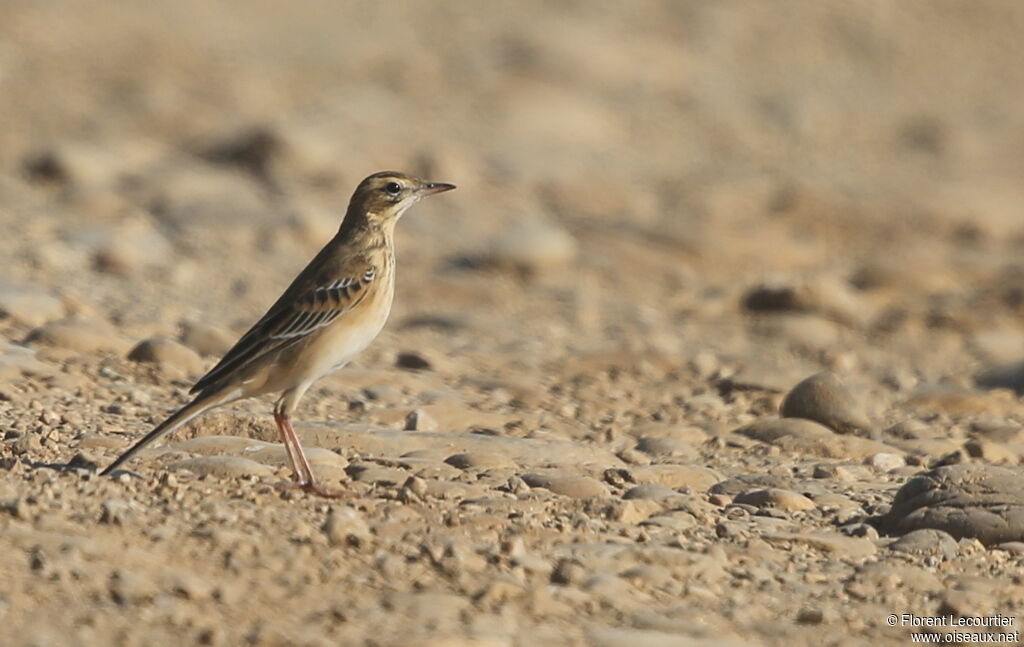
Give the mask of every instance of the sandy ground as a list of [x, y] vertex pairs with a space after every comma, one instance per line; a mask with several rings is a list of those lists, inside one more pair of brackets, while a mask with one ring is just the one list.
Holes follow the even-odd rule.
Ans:
[[[1011, 2], [343, 2], [8, 2], [0, 5], [0, 336], [0, 645], [134, 645], [627, 646], [908, 644], [911, 629], [887, 616], [1009, 617], [1014, 632], [1024, 600], [1024, 490], [1018, 477], [1024, 445], [1024, 249], [1024, 5]], [[355, 183], [378, 169], [404, 169], [460, 188], [416, 207], [400, 224], [398, 295], [389, 326], [351, 367], [319, 382], [301, 404], [298, 428], [323, 479], [351, 496], [337, 502], [273, 489], [288, 473], [266, 401], [239, 402], [194, 422], [112, 479], [94, 473], [186, 399], [187, 388], [264, 310], [336, 228]]]

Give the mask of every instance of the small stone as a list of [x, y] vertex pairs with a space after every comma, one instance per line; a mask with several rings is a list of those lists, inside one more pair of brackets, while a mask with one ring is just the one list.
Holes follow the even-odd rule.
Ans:
[[888, 472], [892, 470], [898, 469], [906, 466], [906, 461], [903, 456], [897, 454], [880, 452], [873, 455], [868, 459], [867, 464], [881, 472]]
[[812, 477], [822, 479], [832, 479], [841, 482], [848, 482], [856, 480], [856, 477], [851, 470], [841, 465], [829, 464], [820, 464], [815, 466]]
[[373, 463], [357, 463], [348, 466], [345, 470], [349, 477], [358, 482], [379, 484], [384, 485], [397, 485], [405, 482], [410, 475], [404, 470], [398, 468], [388, 467]]
[[407, 351], [398, 354], [396, 358], [396, 367], [411, 370], [430, 370], [434, 367], [431, 362], [421, 354], [417, 352]]
[[68, 462], [67, 467], [74, 469], [81, 469], [89, 471], [96, 471], [98, 467], [98, 463], [95, 458], [82, 452], [77, 452], [73, 458]]
[[734, 499], [734, 503], [753, 505], [760, 508], [769, 508], [773, 507], [782, 510], [795, 511], [810, 510], [815, 508], [814, 502], [807, 497], [792, 491], [776, 488], [750, 490], [737, 495]]
[[551, 582], [555, 584], [568, 585], [581, 583], [586, 574], [586, 570], [581, 563], [575, 560], [563, 558], [557, 562], [551, 574]]
[[638, 499], [623, 501], [621, 505], [614, 508], [614, 512], [613, 517], [618, 521], [627, 524], [637, 524], [645, 521], [662, 510], [662, 505], [654, 500]]
[[515, 463], [507, 456], [503, 454], [495, 452], [478, 451], [455, 454], [446, 458], [444, 462], [452, 466], [462, 470], [478, 470], [499, 469], [503, 468], [514, 467]]
[[128, 359], [139, 362], [150, 362], [155, 363], [163, 370], [168, 370], [190, 376], [201, 374], [204, 368], [204, 362], [194, 350], [177, 342], [163, 338], [152, 338], [140, 342], [128, 355]]
[[641, 466], [630, 469], [630, 473], [637, 483], [656, 483], [672, 489], [687, 488], [699, 492], [704, 492], [722, 480], [722, 476], [717, 472], [707, 467], [690, 465], [664, 464]]
[[901, 537], [890, 546], [892, 551], [927, 556], [939, 556], [945, 559], [951, 559], [956, 556], [959, 551], [956, 540], [948, 533], [940, 530], [930, 529], [922, 529], [912, 531]]
[[246, 476], [254, 476], [258, 477], [273, 476], [276, 471], [272, 468], [249, 459], [232, 456], [205, 456], [196, 458], [186, 459], [173, 462], [167, 465], [168, 470], [187, 470], [201, 476], [211, 476], [221, 478], [236, 478]]
[[856, 401], [836, 375], [830, 372], [822, 372], [808, 378], [796, 385], [786, 396], [781, 407], [781, 415], [785, 417], [806, 419], [818, 422], [838, 433], [869, 434], [873, 428]]
[[811, 625], [818, 625], [823, 623], [824, 619], [824, 612], [819, 608], [803, 608], [798, 612], [796, 620], [798, 624]]
[[576, 241], [568, 231], [548, 221], [535, 218], [529, 219], [515, 219], [510, 226], [505, 227], [501, 235], [492, 242], [488, 260], [494, 266], [512, 269], [529, 276], [536, 275], [543, 271], [556, 269], [567, 266], [573, 262], [577, 251]]
[[323, 526], [323, 530], [332, 546], [339, 546], [364, 547], [372, 540], [372, 534], [366, 522], [357, 510], [347, 507], [332, 508], [328, 513]]
[[541, 487], [549, 490], [554, 493], [575, 498], [598, 497], [611, 496], [606, 486], [597, 480], [590, 477], [567, 474], [549, 474], [531, 473], [522, 475], [522, 479], [531, 487]]
[[744, 296], [742, 304], [745, 309], [755, 312], [815, 312], [846, 325], [853, 327], [861, 327], [869, 320], [870, 310], [846, 281], [827, 276], [821, 276], [808, 280], [783, 279], [773, 283], [756, 286]]
[[625, 500], [639, 499], [650, 500], [659, 500], [674, 496], [682, 496], [676, 491], [662, 485], [650, 483], [635, 486], [631, 488], [623, 494], [622, 498]]
[[438, 429], [439, 425], [436, 419], [423, 409], [415, 409], [406, 416], [404, 429], [412, 431], [434, 431]]
[[696, 458], [698, 454], [697, 450], [690, 445], [675, 438], [667, 437], [658, 437], [646, 436], [638, 440], [636, 449], [651, 456], [662, 457], [671, 457], [682, 456], [690, 458]]

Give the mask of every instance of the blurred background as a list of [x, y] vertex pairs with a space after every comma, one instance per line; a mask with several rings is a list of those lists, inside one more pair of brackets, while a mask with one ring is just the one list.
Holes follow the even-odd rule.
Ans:
[[[462, 344], [479, 350], [636, 347], [686, 356], [704, 347], [736, 357], [769, 348], [827, 363], [876, 365], [883, 372], [951, 379], [973, 365], [1020, 352], [1024, 273], [1021, 269], [1024, 118], [1020, 4], [1009, 2], [578, 2], [214, 2], [4, 2], [0, 12], [0, 216], [9, 234], [1, 243], [9, 295], [42, 288], [61, 297], [66, 312], [95, 311], [133, 336], [171, 331], [179, 322], [200, 318], [239, 330], [255, 317], [336, 228], [353, 186], [367, 173], [397, 168], [459, 185], [459, 192], [423, 206], [402, 223], [399, 317], [436, 343], [451, 343], [443, 326], [471, 332]], [[753, 329], [742, 314], [800, 314]], [[31, 329], [13, 320], [12, 339]]]
[[[727, 432], [777, 410], [783, 392], [826, 367], [847, 380], [873, 426], [922, 465], [960, 451], [969, 433], [1020, 431], [1019, 396], [989, 387], [1023, 389], [1024, 329], [1024, 4], [1010, 0], [542, 1], [0, 1], [0, 418], [7, 450], [42, 463], [104, 462], [183, 398], [186, 387], [255, 320], [336, 230], [355, 184], [379, 169], [402, 170], [459, 187], [417, 206], [398, 226], [398, 296], [390, 325], [350, 370], [324, 380], [305, 398], [297, 418], [394, 429], [485, 430], [508, 441], [554, 440], [631, 469], [655, 460], [715, 468], [701, 492], [725, 475], [794, 473], [790, 453]], [[32, 626], [40, 646], [79, 630], [80, 644], [179, 644], [183, 625], [198, 644], [258, 643], [260, 618], [284, 619], [325, 638], [272, 644], [338, 644], [340, 634], [375, 642], [381, 631], [431, 627], [443, 605], [446, 622], [514, 627], [541, 621], [555, 575], [538, 568], [517, 617], [508, 592], [478, 594], [510, 559], [465, 552], [480, 569], [450, 582], [417, 560], [425, 533], [464, 532], [447, 522], [465, 513], [458, 497], [430, 499], [433, 512], [408, 532], [389, 525], [407, 506], [383, 489], [359, 502], [380, 537], [379, 551], [321, 550], [324, 506], [254, 492], [249, 481], [174, 485], [158, 465], [127, 485], [26, 467], [11, 455], [4, 459], [4, 523], [21, 524], [23, 551], [5, 550], [0, 568], [19, 589], [0, 601], [7, 628]], [[603, 601], [562, 603], [564, 623], [618, 623], [638, 609], [704, 627], [793, 644], [820, 644], [822, 619], [793, 622], [826, 597], [861, 631], [884, 616], [866, 601], [891, 580], [840, 599], [838, 556], [826, 552], [820, 577], [803, 579], [804, 563], [761, 576], [741, 560], [709, 588], [677, 570], [660, 594], [614, 589]], [[500, 460], [477, 471], [494, 500], [537, 504], [522, 523], [529, 551], [556, 555], [568, 533], [607, 527], [584, 499], [508, 494], [505, 482], [525, 469]], [[682, 525], [637, 531], [637, 517], [612, 527], [614, 541], [708, 553], [725, 545], [747, 560], [748, 548], [716, 531], [718, 508]], [[443, 590], [402, 625], [391, 602], [325, 610], [323, 593], [307, 581], [356, 592]], [[266, 402], [246, 402], [188, 432], [272, 436]], [[127, 574], [129, 546], [137, 563], [234, 584], [241, 593], [223, 598], [189, 582], [145, 589], [145, 566]], [[634, 449], [630, 438], [653, 426], [690, 451]], [[503, 507], [472, 539], [493, 549], [513, 514]], [[120, 520], [124, 497], [146, 499], [146, 523]], [[138, 622], [162, 623], [164, 637], [148, 642]], [[932, 610], [946, 581], [914, 598]], [[822, 440], [827, 458], [865, 459]], [[65, 532], [102, 538], [66, 550]], [[150, 356], [128, 355], [138, 342], [156, 337]], [[230, 548], [239, 536], [259, 544], [248, 553]], [[170, 611], [134, 612], [154, 597]], [[878, 473], [878, 492], [889, 493], [898, 482]], [[600, 470], [585, 482], [607, 495]], [[97, 620], [92, 611], [113, 608], [117, 617]], [[937, 385], [957, 396], [919, 394]], [[1019, 465], [1021, 452], [996, 456]]]

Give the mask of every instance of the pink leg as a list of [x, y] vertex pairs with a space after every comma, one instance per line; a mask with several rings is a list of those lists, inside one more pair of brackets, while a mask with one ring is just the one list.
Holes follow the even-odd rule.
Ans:
[[292, 483], [299, 485], [304, 485], [308, 480], [301, 473], [297, 462], [295, 449], [292, 444], [292, 434], [289, 434], [288, 430], [290, 426], [285, 415], [275, 410], [274, 416], [287, 456], [289, 468], [292, 470]]
[[340, 498], [348, 495], [343, 492], [331, 492], [317, 482], [299, 439], [292, 426], [286, 413], [280, 412], [275, 412], [275, 419], [278, 423], [294, 474], [292, 482], [287, 484], [283, 484], [284, 488], [296, 487], [304, 491], [328, 498]]

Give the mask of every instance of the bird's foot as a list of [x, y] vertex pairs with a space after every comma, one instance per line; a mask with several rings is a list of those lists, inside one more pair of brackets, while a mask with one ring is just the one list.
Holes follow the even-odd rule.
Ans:
[[273, 487], [279, 491], [298, 490], [326, 498], [346, 498], [352, 496], [351, 492], [343, 491], [333, 491], [326, 488], [316, 481], [299, 481], [293, 480], [275, 484]]

